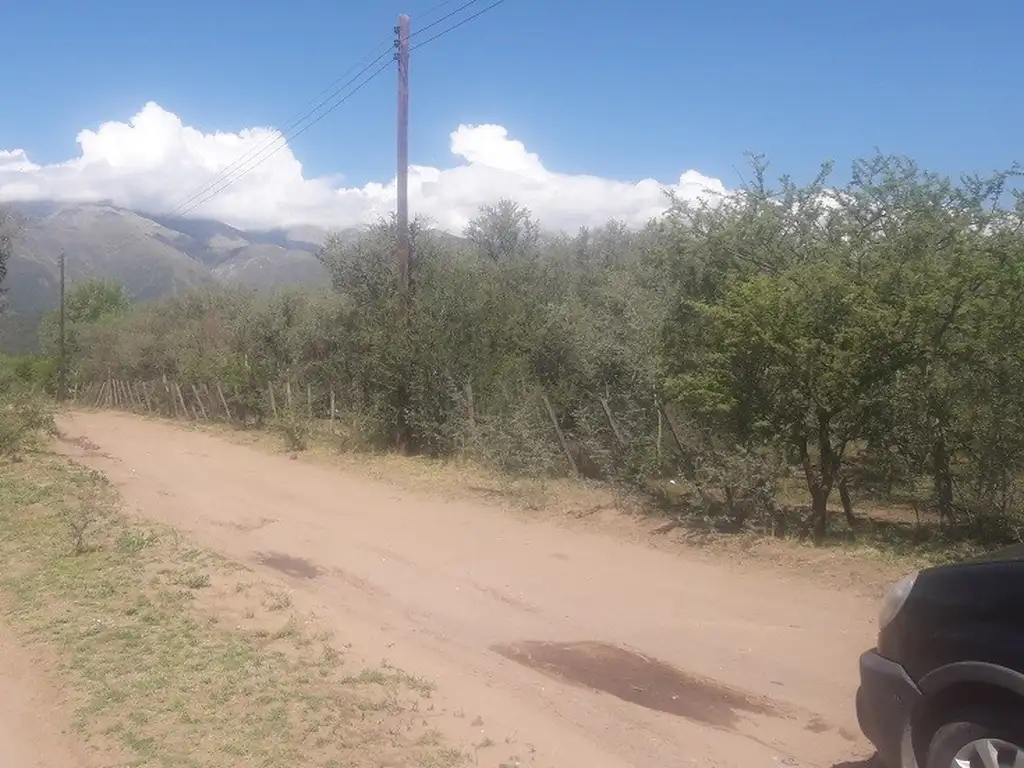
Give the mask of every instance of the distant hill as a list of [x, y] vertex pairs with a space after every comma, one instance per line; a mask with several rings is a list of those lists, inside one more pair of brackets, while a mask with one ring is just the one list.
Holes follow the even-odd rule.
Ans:
[[64, 250], [68, 285], [90, 277], [113, 278], [122, 282], [137, 301], [176, 295], [201, 286], [223, 283], [266, 289], [289, 284], [306, 285], [324, 282], [329, 277], [314, 255], [327, 232], [307, 227], [292, 232], [277, 230], [263, 232], [243, 231], [217, 221], [154, 216], [103, 204], [64, 204], [37, 202], [12, 206], [24, 219], [24, 227], [10, 261], [4, 286], [7, 290], [8, 312], [0, 318], [0, 351], [25, 352], [35, 347], [34, 331], [43, 313], [56, 305], [58, 294], [58, 258]]

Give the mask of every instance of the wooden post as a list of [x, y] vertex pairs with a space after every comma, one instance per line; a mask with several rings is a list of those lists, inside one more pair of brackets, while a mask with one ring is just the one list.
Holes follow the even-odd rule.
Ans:
[[190, 383], [190, 386], [200, 413], [203, 420], [207, 420], [207, 416], [206, 411], [198, 390], [194, 383]]
[[189, 410], [185, 402], [180, 386], [177, 382], [172, 382], [173, 386], [177, 393], [178, 400], [180, 404], [183, 417], [187, 419], [189, 414]]
[[336, 414], [336, 398], [334, 389], [332, 388], [330, 392], [330, 419], [331, 427], [332, 431], [333, 431]]
[[233, 421], [233, 418], [227, 402], [221, 387], [218, 383], [216, 387], [221, 403], [223, 407], [226, 419], [229, 423]]
[[278, 416], [274, 391], [273, 384], [271, 381], [268, 385], [269, 396], [272, 416], [276, 419]]
[[663, 415], [660, 407], [660, 403], [656, 395], [655, 402], [657, 414], [657, 443], [656, 450], [657, 459], [660, 466], [662, 459], [662, 445], [663, 423]]
[[208, 412], [211, 417], [215, 416], [215, 408], [216, 404], [213, 399], [211, 392], [207, 383], [203, 382], [200, 386], [200, 391], [204, 399], [205, 404], [208, 406]]
[[147, 411], [148, 412], [152, 413], [153, 410], [152, 405], [148, 391], [147, 383], [144, 381], [140, 383], [143, 394]]
[[307, 384], [306, 392], [307, 396], [307, 414], [309, 419], [312, 421], [313, 417], [312, 396], [311, 385]]
[[626, 440], [617, 423], [613, 415], [608, 402], [606, 398], [598, 397], [610, 428], [616, 440], [620, 447], [626, 447]]
[[173, 389], [170, 385], [169, 381], [165, 377], [164, 382], [166, 401], [169, 417], [173, 418], [177, 418], [178, 414], [178, 407], [175, 394]]
[[685, 456], [687, 452], [684, 447], [680, 434], [673, 418], [663, 404], [659, 404], [660, 412], [663, 416], [674, 443], [681, 456]]
[[410, 20], [409, 15], [401, 14], [398, 18], [398, 24], [395, 29], [396, 36], [397, 84], [397, 170], [396, 181], [397, 203], [397, 253], [399, 289], [403, 297], [407, 297], [410, 287], [411, 242], [409, 227], [408, 192], [408, 169], [409, 88]]
[[551, 421], [557, 437], [574, 475], [580, 475], [578, 466], [572, 454], [567, 440], [558, 423], [557, 416], [552, 406], [545, 393], [541, 391], [541, 398]]
[[290, 414], [293, 407], [292, 392], [290, 384], [290, 380], [286, 380], [285, 392], [286, 396], [286, 407]]

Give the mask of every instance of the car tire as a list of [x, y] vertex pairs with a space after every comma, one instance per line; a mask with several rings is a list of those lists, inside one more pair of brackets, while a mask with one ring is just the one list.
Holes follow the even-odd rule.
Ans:
[[[979, 744], [987, 741], [999, 747], [1001, 753], [1015, 749], [1024, 755], [1024, 708], [1012, 708], [997, 712], [980, 710], [959, 714], [956, 719], [940, 726], [933, 734], [928, 747], [925, 768], [959, 768], [963, 763], [956, 762], [958, 755], [973, 744]], [[975, 765], [988, 765], [979, 761], [967, 763], [971, 768]], [[1014, 758], [1010, 756], [1007, 766], [1014, 766]], [[1004, 765], [1001, 759], [998, 766]]]

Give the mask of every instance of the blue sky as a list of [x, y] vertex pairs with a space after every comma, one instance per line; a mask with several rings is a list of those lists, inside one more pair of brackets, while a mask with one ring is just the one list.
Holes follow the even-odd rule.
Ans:
[[[1016, 41], [1024, 24], [1024, 4], [1017, 0], [904, 2], [876, 0], [854, 2], [725, 0], [714, 5], [665, 0], [604, 3], [575, 0], [510, 0], [412, 57], [412, 161], [442, 167], [451, 164], [448, 133], [461, 123], [498, 123], [555, 170], [625, 179], [651, 177], [670, 182], [688, 167], [735, 184], [746, 150], [768, 153], [775, 169], [807, 177], [826, 158], [842, 167], [874, 149], [911, 155], [931, 168], [952, 172], [995, 169], [1024, 156], [1020, 142], [1024, 49]], [[0, 41], [6, 72], [0, 116], [0, 148], [24, 148], [36, 162], [49, 163], [75, 156], [75, 133], [108, 120], [126, 120], [150, 99], [206, 132], [281, 123], [357, 60], [390, 38], [398, 11], [421, 14], [437, 0], [266, 3], [236, 0], [177, 0], [174, 4], [118, 0], [35, 0], [4, 4]], [[310, 175], [343, 172], [350, 184], [387, 178], [393, 167], [394, 78], [389, 72], [291, 145]]]

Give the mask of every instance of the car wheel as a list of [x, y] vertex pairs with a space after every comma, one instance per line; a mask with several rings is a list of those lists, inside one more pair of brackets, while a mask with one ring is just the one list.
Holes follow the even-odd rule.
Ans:
[[1024, 768], [1024, 719], [1020, 710], [997, 713], [976, 712], [943, 725], [936, 730], [929, 744], [925, 768]]

